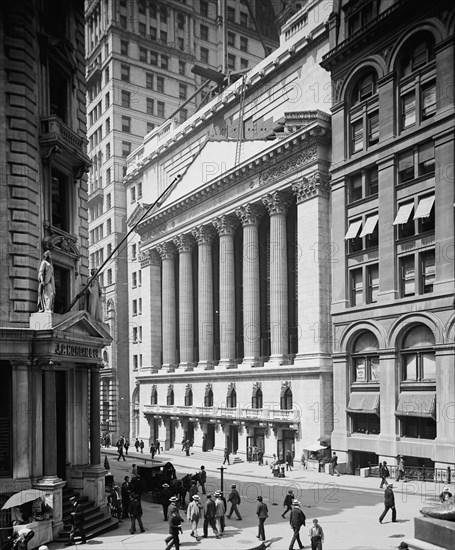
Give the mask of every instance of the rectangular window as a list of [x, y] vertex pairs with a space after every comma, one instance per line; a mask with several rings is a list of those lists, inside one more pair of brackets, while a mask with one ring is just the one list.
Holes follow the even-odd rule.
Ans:
[[142, 198], [142, 182], [138, 182], [137, 191], [138, 200], [140, 198]]
[[373, 167], [367, 171], [366, 176], [366, 195], [369, 196], [374, 195], [378, 193], [378, 167]]
[[348, 202], [351, 203], [357, 201], [363, 197], [362, 182], [362, 174], [360, 173], [354, 175], [349, 178], [348, 187]]
[[142, 284], [142, 275], [141, 270], [139, 270], [138, 275], [138, 286], [141, 286]]
[[209, 51], [207, 48], [201, 47], [200, 50], [200, 59], [202, 63], [204, 63], [208, 64], [209, 62]]
[[167, 32], [163, 30], [161, 30], [160, 33], [160, 39], [161, 43], [166, 44], [167, 44]]
[[151, 122], [147, 122], [147, 133], [151, 132], [155, 127], [155, 124]]
[[120, 24], [121, 28], [126, 29], [127, 29], [127, 17], [124, 15], [120, 15]]
[[164, 90], [164, 77], [158, 76], [157, 77], [157, 86], [156, 91], [159, 93], [165, 93]]
[[249, 61], [247, 59], [241, 58], [240, 59], [240, 67], [243, 71], [243, 69], [248, 69], [249, 67]]
[[378, 264], [368, 265], [366, 269], [367, 271], [367, 285], [368, 283], [367, 292], [367, 303], [376, 303], [379, 290], [379, 268]]
[[408, 151], [398, 156], [398, 183], [403, 183], [414, 179], [414, 158], [413, 151]]
[[107, 283], [108, 285], [112, 285], [113, 280], [112, 275], [112, 269], [108, 269], [107, 272]]
[[209, 14], [209, 9], [208, 2], [206, 1], [201, 0], [200, 3], [200, 13], [202, 17], [208, 18]]
[[106, 93], [105, 98], [105, 108], [107, 109], [110, 105], [110, 93], [108, 93], [110, 92]]
[[373, 145], [379, 141], [379, 113], [376, 112], [368, 116], [368, 141], [369, 145]]
[[106, 171], [106, 183], [108, 186], [111, 182], [111, 168], [108, 168]]
[[136, 260], [137, 252], [137, 246], [134, 242], [131, 246], [131, 258], [132, 260]]
[[236, 56], [232, 54], [228, 54], [228, 60], [227, 58], [228, 67], [229, 69], [234, 70], [235, 70], [236, 66]]
[[121, 46], [120, 51], [121, 55], [128, 56], [129, 45], [128, 41], [121, 40]]
[[138, 0], [138, 10], [139, 14], [145, 15], [146, 13], [146, 5], [145, 0]]
[[436, 421], [431, 418], [409, 417], [402, 417], [400, 420], [401, 436], [405, 437], [434, 440], [436, 437]]
[[431, 251], [425, 252], [420, 255], [421, 267], [421, 290], [423, 294], [432, 293], [435, 280], [435, 251], [433, 250]]
[[184, 51], [185, 49], [185, 47], [184, 38], [180, 37], [178, 37], [178, 47], [180, 51]]
[[208, 41], [209, 39], [209, 30], [207, 26], [205, 25], [200, 25], [200, 36], [201, 40]]
[[167, 23], [168, 15], [168, 11], [166, 7], [165, 6], [161, 6], [159, 10], [160, 21], [165, 24]]
[[402, 128], [405, 129], [415, 124], [416, 122], [416, 103], [415, 92], [413, 91], [403, 95], [401, 98], [402, 118]]
[[146, 37], [146, 24], [142, 22], [139, 22], [139, 32], [140, 36], [145, 37]]
[[110, 79], [110, 72], [109, 67], [108, 65], [105, 69], [104, 73], [105, 75], [105, 84], [109, 84], [108, 83]]
[[109, 159], [111, 156], [111, 144], [109, 143], [107, 143], [106, 148], [106, 159]]
[[160, 67], [164, 69], [168, 69], [169, 63], [169, 59], [167, 56], [163, 55], [161, 55], [161, 60]]
[[131, 144], [130, 142], [122, 141], [122, 155], [123, 157], [127, 157], [131, 152]]
[[122, 116], [122, 131], [125, 132], [130, 133], [131, 131], [131, 118], [126, 116]]
[[105, 130], [106, 136], [111, 130], [110, 119], [109, 116], [106, 120], [105, 125]]
[[422, 108], [422, 120], [427, 119], [435, 115], [436, 109], [436, 86], [435, 81], [427, 84], [422, 87], [422, 98], [421, 102]]
[[150, 98], [147, 98], [146, 101], [146, 113], [149, 115], [153, 115], [154, 113], [154, 100]]
[[122, 64], [121, 67], [121, 80], [126, 82], [130, 82], [130, 67], [127, 65]]
[[124, 107], [130, 108], [131, 98], [131, 93], [125, 90], [122, 90], [121, 93], [121, 106]]
[[359, 306], [364, 304], [363, 291], [364, 290], [363, 285], [362, 268], [357, 268], [359, 269], [354, 269], [350, 271], [351, 291], [351, 306]]
[[149, 89], [153, 89], [153, 87], [154, 75], [151, 73], [146, 73], [146, 88]]
[[106, 223], [106, 234], [109, 235], [112, 233], [112, 223], [111, 219], [108, 219]]
[[147, 57], [148, 51], [146, 48], [140, 47], [139, 48], [139, 60], [142, 62], [147, 62]]
[[157, 104], [157, 116], [161, 118], [165, 118], [165, 103], [160, 101], [158, 101]]
[[351, 138], [352, 152], [355, 153], [363, 150], [363, 121], [359, 120], [351, 124]]
[[150, 64], [156, 66], [158, 65], [158, 55], [156, 52], [152, 51], [150, 53]]
[[187, 109], [184, 108], [180, 110], [180, 123], [182, 123], [186, 121], [188, 117], [188, 113]]
[[246, 37], [240, 36], [240, 50], [246, 52], [248, 51], [248, 40]]
[[141, 315], [142, 313], [142, 298], [139, 298], [138, 303], [138, 314]]
[[150, 27], [149, 32], [150, 30], [150, 36], [151, 40], [156, 40], [157, 38], [157, 29], [154, 27]]
[[[111, 193], [108, 193], [106, 197], [106, 208], [107, 210], [111, 209], [112, 205], [112, 202]], [[108, 255], [110, 254], [109, 249], [109, 244], [108, 247]], [[110, 171], [110, 167], [108, 170]]]
[[186, 70], [186, 66], [185, 62], [181, 61], [179, 61], [179, 75], [185, 75]]
[[138, 355], [134, 354], [136, 355], [133, 355], [133, 369], [136, 370], [138, 369]]
[[179, 99], [186, 100], [187, 96], [187, 86], [184, 84], [179, 84]]
[[235, 22], [235, 8], [228, 6], [227, 9], [227, 21], [231, 22]]
[[227, 35], [227, 39], [228, 45], [229, 46], [235, 47], [235, 37], [236, 37], [235, 33], [233, 33], [228, 31]]
[[401, 296], [404, 297], [410, 296], [414, 296], [416, 292], [415, 265], [415, 259], [413, 255], [400, 258], [400, 269], [401, 291]]
[[244, 12], [241, 12], [240, 15], [240, 25], [246, 27], [248, 26], [248, 14]]
[[418, 155], [418, 175], [423, 176], [429, 174], [434, 174], [435, 170], [434, 142], [430, 142], [423, 145], [419, 146]]
[[130, 191], [131, 203], [134, 203], [136, 200], [136, 190], [135, 186], [133, 186]]

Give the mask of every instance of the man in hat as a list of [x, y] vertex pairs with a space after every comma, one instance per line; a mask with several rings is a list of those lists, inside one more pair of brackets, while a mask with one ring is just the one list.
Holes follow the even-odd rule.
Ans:
[[222, 520], [223, 522], [223, 517], [225, 513], [225, 507], [222, 499], [221, 498], [221, 494], [219, 490], [214, 493], [215, 499], [215, 517], [217, 530], [220, 536], [223, 531]]
[[383, 460], [383, 462], [379, 467], [379, 474], [381, 478], [380, 490], [384, 485], [388, 485], [387, 479], [390, 475], [390, 473], [387, 466], [387, 462]]
[[306, 518], [303, 512], [300, 508], [300, 502], [297, 500], [293, 500], [293, 507], [290, 516], [290, 524], [292, 529], [294, 533], [290, 543], [289, 550], [293, 550], [294, 544], [297, 541], [300, 549], [302, 549], [303, 545], [300, 539], [299, 531], [301, 527], [305, 525]]
[[145, 530], [143, 526], [142, 519], [143, 512], [140, 500], [139, 500], [137, 495], [133, 493], [132, 496], [131, 494], [132, 499], [130, 503], [128, 511], [130, 515], [131, 521], [130, 533], [133, 534], [136, 532], [136, 521], [137, 521], [141, 532], [144, 532]]
[[220, 537], [216, 525], [215, 516], [216, 512], [216, 508], [215, 503], [212, 499], [212, 495], [208, 493], [207, 498], [206, 507], [203, 528], [203, 535], [206, 539], [208, 535], [208, 526], [210, 525], [217, 539], [221, 538]]
[[168, 515], [174, 512], [176, 512], [180, 517], [180, 513], [177, 505], [178, 499], [179, 498], [174, 495], [169, 500], [169, 504]]
[[204, 496], [206, 493], [205, 485], [207, 478], [207, 474], [205, 470], [205, 468], [202, 464], [199, 474], [199, 483], [201, 487], [202, 493]]
[[201, 541], [197, 531], [199, 521], [201, 516], [202, 506], [200, 502], [200, 497], [196, 494], [192, 496], [192, 500], [189, 504], [187, 508], [187, 518], [191, 523], [191, 529], [190, 536], [195, 537], [197, 541]]
[[318, 522], [318, 519], [313, 519], [313, 525], [310, 529], [309, 535], [310, 537], [312, 550], [322, 550], [322, 542], [324, 542], [324, 533], [321, 526]]
[[384, 494], [384, 504], [385, 508], [383, 512], [379, 518], [379, 522], [381, 524], [389, 509], [392, 509], [392, 522], [396, 522], [396, 515], [395, 500], [393, 490], [393, 485], [389, 484], [386, 488]]
[[224, 508], [224, 512], [221, 518], [221, 534], [224, 533], [225, 527], [225, 517], [227, 510], [227, 502], [225, 497], [223, 491], [220, 490], [220, 497], [219, 497], [223, 503]]
[[181, 526], [180, 526], [183, 521], [178, 512], [177, 507], [174, 511], [170, 511], [169, 518], [169, 536], [165, 540], [166, 544], [167, 542], [166, 550], [170, 550], [174, 545], [176, 550], [179, 550], [180, 546], [179, 533], [183, 533]]
[[71, 511], [71, 528], [69, 541], [64, 546], [70, 546], [75, 544], [74, 538], [77, 530], [79, 532], [82, 541], [81, 544], [86, 544], [86, 537], [84, 527], [84, 520], [85, 520], [83, 512], [77, 500], [77, 496], [72, 496], [69, 501], [73, 504]]
[[442, 493], [439, 496], [440, 502], [442, 503], [447, 501], [452, 497], [452, 493], [450, 492], [450, 488], [449, 486], [445, 486], [443, 489]]
[[125, 476], [121, 488], [121, 494], [123, 513], [123, 517], [126, 518], [128, 517], [128, 512], [130, 501], [130, 497], [131, 489], [130, 485], [129, 478], [128, 476]]
[[289, 490], [284, 500], [283, 507], [284, 505], [287, 509], [283, 512], [282, 517], [284, 519], [288, 511], [292, 513], [292, 504], [294, 500], [294, 495], [292, 490]]
[[190, 502], [194, 495], [198, 495], [198, 489], [197, 482], [196, 480], [192, 480], [191, 485], [189, 490], [190, 498]]
[[229, 495], [227, 500], [231, 503], [231, 508], [227, 517], [229, 520], [234, 512], [235, 512], [236, 516], [237, 516], [237, 520], [242, 520], [242, 518], [239, 512], [237, 506], [241, 503], [241, 499], [234, 483], [232, 486], [231, 484], [231, 491]]
[[268, 516], [268, 509], [267, 505], [263, 501], [262, 496], [258, 496], [257, 499], [258, 503], [256, 513], [258, 517], [259, 522], [258, 527], [258, 533], [257, 538], [263, 541], [267, 540], [266, 539], [265, 534], [264, 523]]
[[173, 496], [173, 492], [170, 488], [169, 484], [165, 483], [162, 485], [162, 489], [160, 497], [163, 510], [164, 521], [168, 521], [168, 510], [170, 502], [170, 498]]

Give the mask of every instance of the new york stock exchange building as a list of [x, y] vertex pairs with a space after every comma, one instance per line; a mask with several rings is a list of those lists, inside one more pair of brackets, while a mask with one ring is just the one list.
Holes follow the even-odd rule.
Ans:
[[[266, 457], [285, 455], [289, 449], [299, 461], [302, 451], [332, 430], [332, 376], [329, 320], [331, 251], [329, 232], [330, 103], [322, 106], [310, 84], [330, 85], [328, 77], [318, 64], [327, 47], [327, 28], [321, 23], [313, 26], [311, 37], [290, 31], [278, 50], [178, 127], [171, 120], [146, 137], [142, 146], [129, 157], [127, 179], [129, 227], [136, 225], [136, 237], [129, 243], [130, 343], [133, 423], [132, 436], [148, 441], [159, 440], [164, 448], [178, 447], [182, 439], [193, 441], [197, 450], [225, 449], [244, 458], [249, 446], [263, 449]], [[170, 189], [156, 207], [148, 209], [169, 184]]]

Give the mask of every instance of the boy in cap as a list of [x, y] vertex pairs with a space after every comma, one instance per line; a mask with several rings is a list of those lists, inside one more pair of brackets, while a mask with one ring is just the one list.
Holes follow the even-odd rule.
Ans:
[[200, 503], [200, 497], [196, 494], [192, 496], [192, 500], [189, 504], [187, 510], [187, 518], [191, 523], [191, 529], [190, 536], [195, 537], [197, 541], [200, 541], [197, 530], [199, 521], [201, 516], [202, 505]]
[[292, 510], [292, 504], [294, 500], [294, 495], [292, 490], [289, 490], [284, 500], [283, 507], [284, 505], [287, 509], [283, 512], [282, 517], [284, 519], [288, 511], [291, 512]]
[[294, 544], [297, 541], [300, 549], [302, 549], [303, 545], [300, 539], [300, 535], [299, 534], [301, 526], [305, 526], [306, 518], [303, 512], [300, 508], [300, 502], [297, 500], [293, 500], [293, 507], [290, 516], [290, 524], [292, 529], [294, 533], [290, 543], [289, 550], [293, 550]]
[[242, 518], [238, 510], [237, 506], [241, 503], [241, 499], [234, 483], [232, 486], [231, 484], [231, 491], [229, 495], [227, 500], [231, 503], [231, 508], [229, 513], [227, 516], [228, 519], [230, 519], [234, 511], [237, 517], [237, 520], [242, 520]]

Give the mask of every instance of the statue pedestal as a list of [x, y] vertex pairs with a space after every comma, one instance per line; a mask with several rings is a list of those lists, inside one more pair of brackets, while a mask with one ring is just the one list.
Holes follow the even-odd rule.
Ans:
[[52, 329], [53, 324], [52, 320], [54, 314], [51, 312], [45, 311], [47, 312], [31, 313], [29, 321], [29, 328], [35, 330], [48, 330]]
[[412, 548], [419, 548], [419, 542], [422, 541], [421, 548], [430, 548], [430, 547], [450, 550], [454, 548], [455, 534], [455, 522], [451, 521], [441, 520], [435, 518], [425, 517], [415, 518], [415, 538], [411, 540], [405, 539], [408, 544], [412, 544]]

